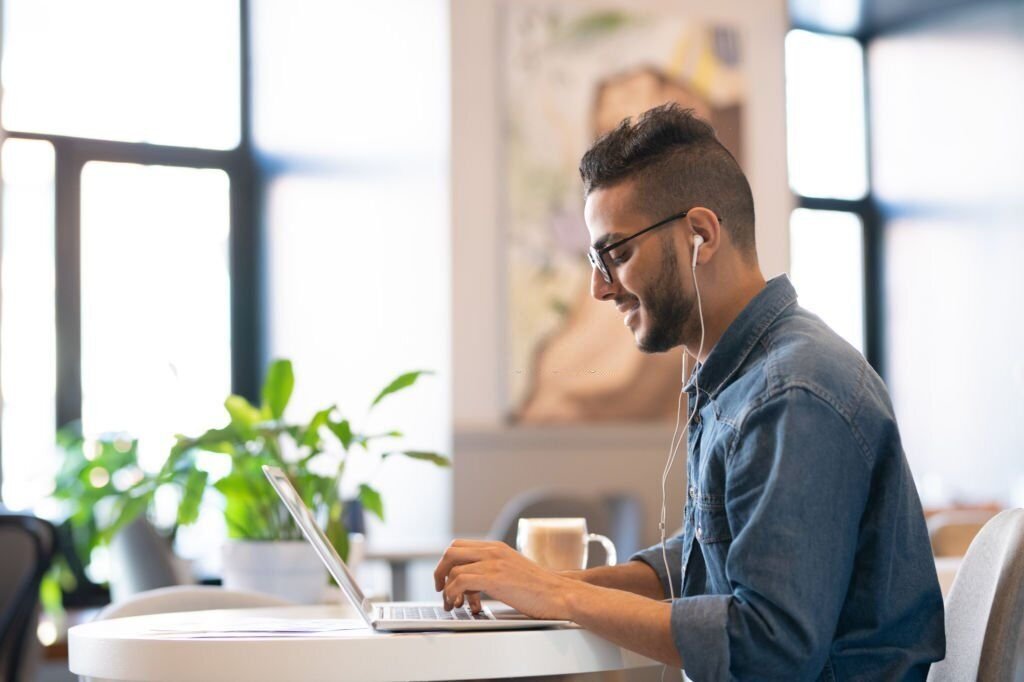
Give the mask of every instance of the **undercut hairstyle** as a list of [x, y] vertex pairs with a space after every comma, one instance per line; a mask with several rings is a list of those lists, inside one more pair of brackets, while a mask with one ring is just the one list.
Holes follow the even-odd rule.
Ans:
[[674, 102], [647, 110], [635, 120], [627, 118], [620, 125], [597, 140], [583, 156], [579, 167], [586, 197], [595, 190], [630, 180], [635, 182], [637, 207], [656, 221], [692, 207], [702, 206], [715, 211], [736, 248], [748, 259], [756, 259], [753, 198], [749, 184], [737, 161], [718, 139], [711, 125], [695, 115], [693, 109], [684, 109]]

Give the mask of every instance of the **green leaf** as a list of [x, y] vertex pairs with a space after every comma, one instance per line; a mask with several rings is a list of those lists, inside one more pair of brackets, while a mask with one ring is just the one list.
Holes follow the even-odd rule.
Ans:
[[428, 375], [434, 373], [428, 370], [417, 370], [400, 375], [395, 379], [377, 395], [371, 404], [371, 408], [377, 405], [384, 397], [408, 387], [414, 384], [421, 375]]
[[366, 484], [360, 484], [359, 488], [358, 497], [364, 509], [374, 514], [383, 521], [384, 515], [382, 499], [380, 493]]
[[341, 443], [344, 449], [348, 450], [353, 441], [353, 434], [348, 420], [343, 420], [339, 422], [328, 421], [326, 425], [338, 439]]
[[177, 520], [178, 524], [187, 525], [195, 522], [198, 518], [200, 505], [206, 488], [208, 473], [194, 468], [189, 472], [182, 490], [182, 496], [178, 511]]
[[321, 427], [327, 425], [331, 412], [336, 408], [332, 406], [316, 413], [305, 430], [299, 441], [299, 446], [307, 446], [313, 448], [320, 442], [319, 431]]
[[427, 451], [410, 450], [408, 451], [394, 451], [383, 454], [383, 458], [393, 455], [402, 455], [409, 458], [424, 461], [428, 461], [440, 467], [447, 467], [451, 465], [450, 459], [445, 456], [435, 452]]
[[282, 418], [294, 388], [294, 375], [291, 360], [276, 360], [269, 366], [262, 390], [263, 407], [265, 411], [269, 411], [269, 418], [278, 419]]
[[242, 438], [247, 438], [252, 435], [257, 424], [264, 420], [262, 413], [248, 402], [243, 396], [231, 395], [225, 401], [224, 405], [230, 416], [232, 425]]

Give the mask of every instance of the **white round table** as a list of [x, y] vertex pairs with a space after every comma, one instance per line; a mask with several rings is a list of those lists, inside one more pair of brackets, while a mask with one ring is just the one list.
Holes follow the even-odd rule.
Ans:
[[658, 664], [579, 628], [449, 633], [378, 633], [366, 628], [302, 634], [217, 637], [161, 632], [176, 629], [210, 629], [220, 633], [236, 624], [240, 627], [256, 618], [290, 619], [298, 623], [312, 619], [355, 619], [354, 609], [335, 605], [169, 613], [109, 620], [74, 626], [69, 632], [69, 668], [78, 675], [104, 679], [152, 681], [247, 680], [255, 682], [289, 680], [358, 680], [364, 682], [392, 680], [453, 680], [571, 674], [652, 666]]

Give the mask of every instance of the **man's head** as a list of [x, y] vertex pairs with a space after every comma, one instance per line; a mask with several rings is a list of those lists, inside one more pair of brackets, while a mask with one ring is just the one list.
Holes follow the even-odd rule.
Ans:
[[[593, 244], [599, 251], [671, 216], [686, 212], [686, 216], [666, 223], [602, 254], [592, 280], [592, 294], [600, 300], [613, 300], [626, 317], [625, 324], [633, 331], [639, 348], [646, 352], [662, 352], [691, 339], [699, 329], [690, 270], [694, 236], [698, 234], [703, 238], [699, 263], [704, 266], [714, 260], [720, 276], [744, 268], [757, 269], [754, 230], [754, 208], [749, 184], [735, 159], [717, 139], [712, 128], [690, 111], [671, 104], [649, 110], [635, 121], [628, 119], [599, 139], [583, 157], [580, 166], [586, 197], [585, 217]], [[602, 270], [606, 270], [612, 281], [608, 282]]]

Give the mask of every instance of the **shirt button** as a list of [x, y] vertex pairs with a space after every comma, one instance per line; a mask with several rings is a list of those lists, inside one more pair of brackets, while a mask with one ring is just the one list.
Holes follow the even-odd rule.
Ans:
[[690, 486], [688, 492], [689, 496], [691, 499], [695, 499], [696, 495], [696, 490], [694, 486]]
[[698, 525], [695, 532], [695, 536], [697, 540], [702, 540], [703, 535], [702, 528]]

